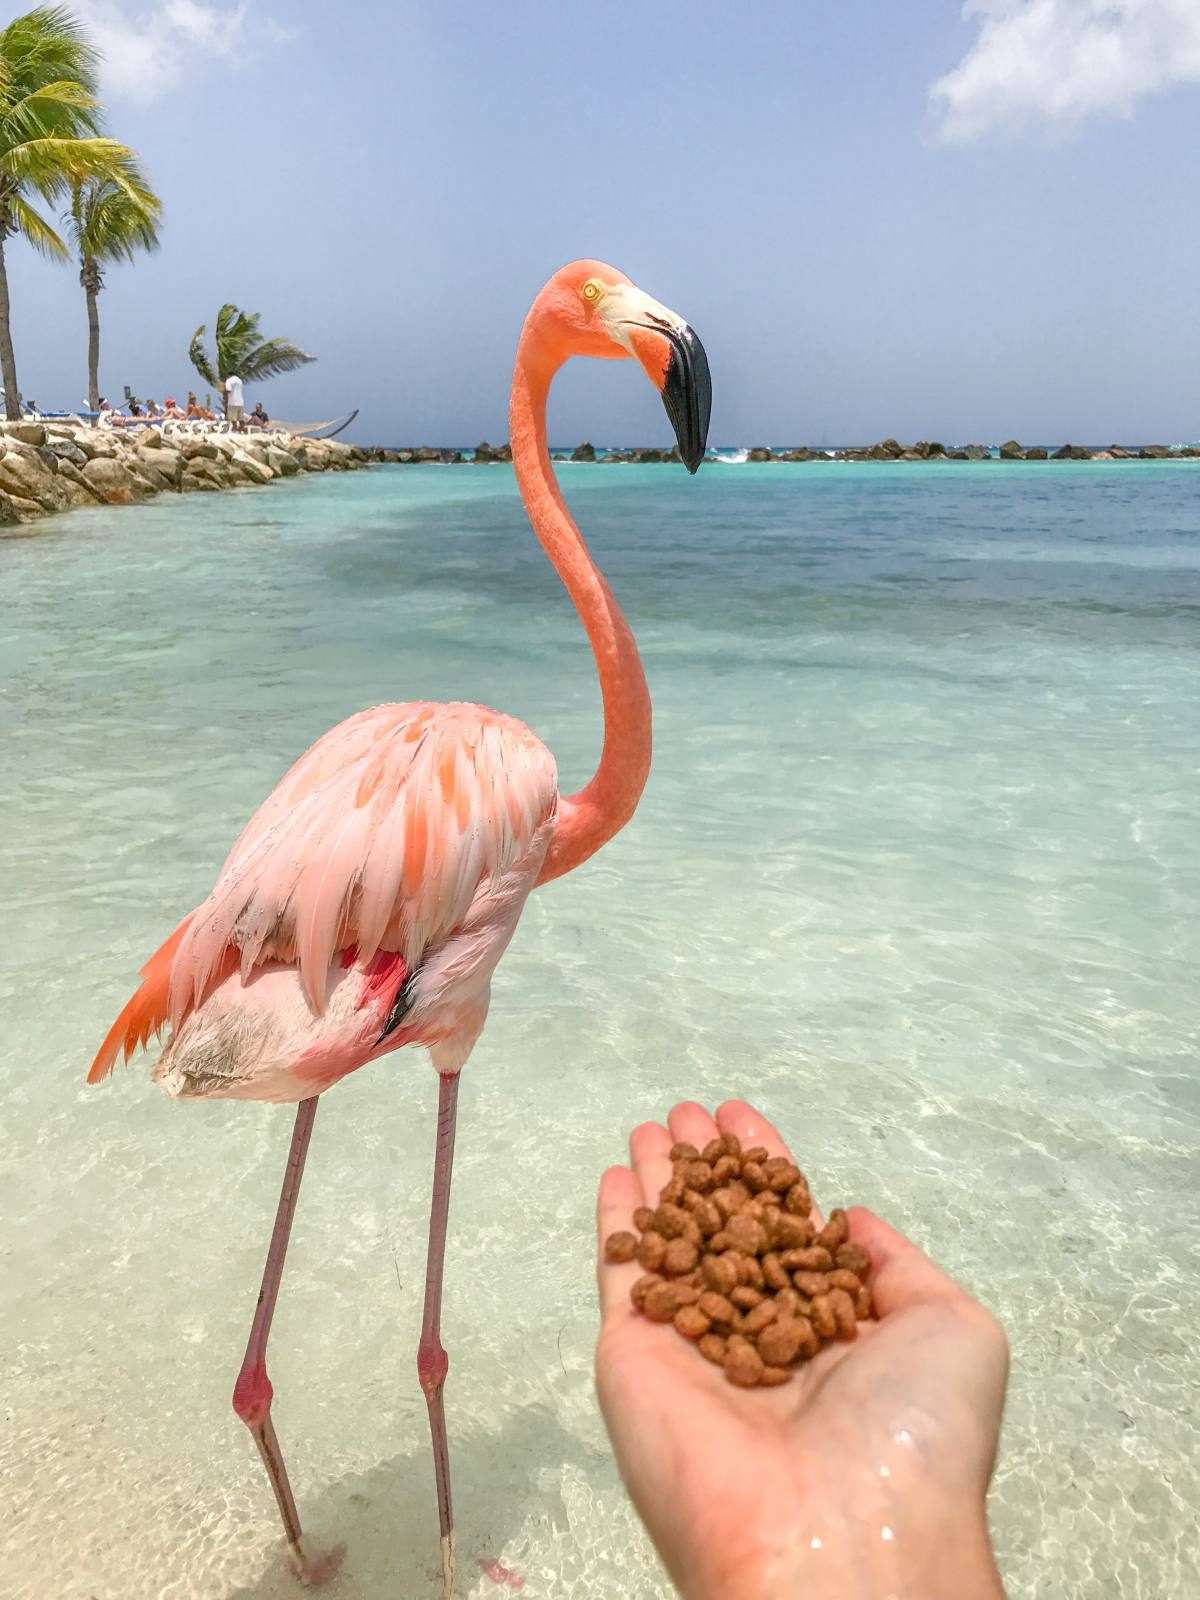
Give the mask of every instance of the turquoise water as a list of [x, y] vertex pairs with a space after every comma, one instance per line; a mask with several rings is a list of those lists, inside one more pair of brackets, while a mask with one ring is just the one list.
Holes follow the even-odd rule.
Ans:
[[[497, 978], [491, 1022], [464, 1079], [447, 1292], [448, 1397], [465, 1593], [501, 1593], [476, 1562], [497, 1557], [524, 1576], [529, 1597], [659, 1597], [670, 1592], [620, 1492], [589, 1378], [595, 1322], [589, 1241], [594, 1182], [632, 1123], [680, 1099], [757, 1098], [829, 1198], [862, 1199], [908, 1230], [1003, 1317], [1015, 1368], [991, 1515], [1012, 1596], [1181, 1597], [1198, 1592], [1197, 1257], [1200, 1136], [1196, 786], [1200, 736], [1200, 467], [1144, 465], [785, 468], [562, 468], [567, 493], [639, 636], [656, 705], [656, 767], [635, 823], [585, 869], [534, 897]], [[527, 719], [556, 751], [565, 787], [587, 777], [598, 749], [599, 703], [581, 630], [523, 521], [507, 469], [394, 469], [63, 518], [0, 548], [0, 868], [10, 929], [0, 957], [0, 1214], [5, 1218], [0, 1373], [10, 1421], [0, 1441], [0, 1591], [19, 1600], [260, 1600], [291, 1595], [265, 1478], [228, 1400], [250, 1321], [291, 1123], [287, 1108], [168, 1102], [135, 1066], [100, 1091], [84, 1088], [85, 1066], [146, 954], [207, 887], [233, 835], [292, 758], [327, 726], [376, 699], [477, 697]], [[435, 1503], [415, 1360], [436, 1082], [421, 1058], [401, 1055], [362, 1071], [326, 1097], [315, 1133], [271, 1350], [277, 1423], [311, 1533], [351, 1543], [338, 1600], [437, 1595]]]

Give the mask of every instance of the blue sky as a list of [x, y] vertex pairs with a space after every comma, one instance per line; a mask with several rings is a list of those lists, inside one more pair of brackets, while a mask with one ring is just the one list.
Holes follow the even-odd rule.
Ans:
[[[877, 438], [1190, 440], [1200, 435], [1200, 341], [1196, 313], [1200, 228], [1190, 168], [1200, 137], [1200, 5], [1184, 0], [977, 0], [972, 5], [846, 0], [839, 6], [686, 3], [457, 5], [291, 0], [160, 0], [154, 7], [89, 0], [78, 6], [107, 54], [104, 88], [113, 133], [138, 148], [167, 207], [159, 255], [111, 272], [102, 301], [102, 390], [161, 395], [189, 386], [189, 335], [227, 299], [262, 312], [267, 334], [286, 334], [320, 356], [318, 365], [250, 392], [278, 416], [319, 417], [361, 406], [360, 440], [457, 443], [502, 439], [515, 337], [532, 295], [555, 267], [580, 254], [608, 259], [695, 324], [714, 370], [714, 442], [847, 442]], [[43, 404], [79, 404], [85, 390], [85, 310], [74, 272], [39, 261], [20, 240], [8, 246], [21, 389]], [[551, 433], [558, 442], [669, 442], [662, 407], [631, 364], [574, 362], [556, 386]]]

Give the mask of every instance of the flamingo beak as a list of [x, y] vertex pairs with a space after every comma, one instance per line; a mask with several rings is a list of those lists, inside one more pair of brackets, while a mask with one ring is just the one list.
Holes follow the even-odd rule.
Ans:
[[671, 352], [661, 393], [666, 411], [674, 429], [682, 461], [692, 475], [696, 472], [705, 455], [711, 408], [711, 381], [708, 360], [702, 344], [692, 328], [684, 323], [680, 329], [670, 328], [662, 330], [671, 343]]
[[633, 285], [612, 289], [601, 303], [601, 314], [609, 323], [612, 338], [637, 359], [660, 394], [677, 439], [680, 456], [690, 473], [695, 473], [705, 454], [711, 409], [711, 381], [707, 355], [696, 333], [681, 317]]

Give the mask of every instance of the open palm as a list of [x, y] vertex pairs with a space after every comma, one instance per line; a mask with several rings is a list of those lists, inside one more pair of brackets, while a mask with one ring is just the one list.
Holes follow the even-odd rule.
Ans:
[[[926, 1558], [940, 1569], [922, 1580], [921, 1594], [941, 1593], [940, 1580], [956, 1557], [979, 1574], [969, 1588], [959, 1574], [951, 1591], [964, 1598], [1002, 1593], [987, 1548], [983, 1501], [994, 1458], [1007, 1372], [1006, 1339], [992, 1317], [910, 1243], [866, 1210], [849, 1211], [851, 1237], [869, 1250], [878, 1322], [860, 1324], [855, 1341], [830, 1345], [778, 1389], [739, 1390], [674, 1332], [637, 1314], [628, 1295], [641, 1267], [600, 1262], [603, 1325], [597, 1353], [598, 1394], [625, 1482], [678, 1587], [688, 1597], [786, 1594], [803, 1579], [816, 1595], [873, 1594], [866, 1580], [876, 1571], [881, 1595], [889, 1592], [900, 1569], [911, 1578]], [[678, 1140], [702, 1147], [723, 1131], [777, 1155], [791, 1156], [776, 1131], [750, 1106], [734, 1100], [711, 1115], [691, 1102], [675, 1107], [666, 1126], [645, 1123], [631, 1135], [632, 1168], [612, 1167], [602, 1179], [598, 1215], [600, 1237], [631, 1227], [634, 1208], [654, 1204], [671, 1175], [669, 1149]]]

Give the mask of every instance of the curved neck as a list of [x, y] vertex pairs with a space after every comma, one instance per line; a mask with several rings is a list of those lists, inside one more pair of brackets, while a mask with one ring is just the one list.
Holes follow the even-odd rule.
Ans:
[[518, 486], [535, 533], [568, 592], [585, 627], [597, 664], [605, 726], [599, 768], [584, 789], [562, 801], [559, 818], [538, 882], [545, 883], [579, 865], [611, 838], [631, 817], [644, 788], [651, 764], [651, 701], [633, 634], [566, 507], [553, 472], [546, 440], [546, 403], [551, 381], [560, 362], [539, 350], [536, 331], [527, 323], [518, 347], [510, 411], [511, 443]]

